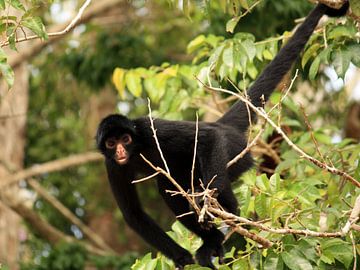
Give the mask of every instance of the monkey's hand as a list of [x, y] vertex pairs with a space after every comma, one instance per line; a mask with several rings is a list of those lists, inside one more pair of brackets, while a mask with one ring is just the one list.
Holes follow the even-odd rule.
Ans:
[[208, 267], [212, 269], [216, 269], [212, 263], [212, 258], [215, 257], [219, 257], [219, 262], [221, 263], [223, 262], [224, 250], [222, 245], [221, 242], [219, 243], [205, 243], [197, 250], [196, 255], [196, 259], [197, 261], [200, 265]]
[[177, 270], [183, 270], [186, 265], [194, 264], [195, 262], [193, 258], [190, 253], [183, 254], [185, 255], [180, 256], [173, 261], [175, 261], [175, 265]]

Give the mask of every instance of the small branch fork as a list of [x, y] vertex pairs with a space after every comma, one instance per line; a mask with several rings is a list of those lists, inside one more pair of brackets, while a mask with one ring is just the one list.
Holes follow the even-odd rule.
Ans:
[[[164, 176], [176, 187], [177, 191], [166, 191], [175, 195], [180, 195], [187, 199], [189, 203], [199, 217], [199, 222], [203, 222], [206, 214], [213, 219], [217, 217], [221, 219], [226, 225], [232, 228], [231, 231], [236, 232], [256, 242], [263, 247], [266, 248], [273, 246], [272, 242], [241, 227], [241, 225], [249, 225], [258, 229], [269, 233], [282, 234], [295, 234], [316, 237], [342, 237], [348, 234], [351, 229], [360, 231], [360, 226], [354, 224], [359, 220], [360, 212], [360, 194], [357, 198], [348, 220], [343, 228], [337, 232], [318, 232], [306, 229], [302, 230], [298, 229], [284, 228], [274, 228], [264, 225], [262, 221], [255, 222], [245, 218], [237, 216], [224, 210], [214, 197], [216, 190], [210, 189], [210, 185], [216, 176], [215, 176], [207, 187], [202, 184], [203, 191], [199, 192], [195, 192], [193, 185], [193, 171], [192, 174], [192, 188], [190, 194], [181, 187], [171, 175], [168, 168], [165, 170], [154, 165], [141, 154], [141, 156], [147, 164], [155, 170], [154, 174], [132, 182], [136, 183], [148, 180], [160, 174]], [[275, 125], [262, 109], [254, 107], [246, 98], [242, 100], [248, 103], [249, 107], [254, 110], [275, 128], [283, 137], [284, 134], [290, 146], [294, 145], [281, 129]], [[263, 127], [259, 133], [238, 156], [228, 163], [228, 167], [232, 165], [246, 153], [256, 143], [263, 131]], [[156, 133], [153, 120], [151, 114], [150, 101], [148, 101], [149, 115], [151, 127], [158, 150], [163, 161], [166, 165]], [[194, 161], [196, 157], [196, 151], [198, 132], [198, 119], [197, 119], [193, 162], [192, 171], [194, 170]], [[195, 202], [195, 197], [202, 197], [204, 204], [201, 209]], [[301, 151], [302, 156], [306, 157], [309, 156], [296, 146], [297, 151]], [[190, 214], [194, 214], [194, 212], [189, 212], [178, 216], [178, 218]], [[223, 92], [234, 94], [227, 90]], [[321, 161], [315, 161], [319, 164], [323, 164]], [[310, 157], [312, 162], [316, 159]], [[336, 168], [330, 168], [332, 172]], [[325, 164], [323, 166], [327, 168]]]

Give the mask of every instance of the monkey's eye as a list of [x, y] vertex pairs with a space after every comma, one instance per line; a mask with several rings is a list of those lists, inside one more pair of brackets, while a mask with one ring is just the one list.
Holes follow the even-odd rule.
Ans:
[[110, 138], [106, 140], [105, 143], [106, 148], [111, 149], [115, 148], [116, 147], [116, 143], [117, 143], [115, 139], [116, 138]]
[[121, 141], [125, 144], [130, 144], [132, 141], [132, 139], [130, 135], [128, 134], [126, 134], [121, 137]]

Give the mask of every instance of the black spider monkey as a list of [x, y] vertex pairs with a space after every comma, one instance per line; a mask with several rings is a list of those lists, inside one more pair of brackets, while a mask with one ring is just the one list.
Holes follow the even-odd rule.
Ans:
[[[149, 243], [175, 262], [176, 266], [182, 269], [185, 265], [194, 263], [193, 257], [188, 251], [181, 247], [168, 236], [143, 210], [137, 194], [135, 185], [130, 183], [139, 173], [146, 174], [152, 171], [139, 155], [141, 153], [157, 166], [163, 167], [163, 163], [158, 152], [150, 126], [150, 120], [146, 117], [130, 120], [123, 115], [110, 115], [103, 119], [98, 128], [96, 138], [98, 148], [104, 156], [109, 180], [113, 193], [127, 223]], [[197, 156], [195, 166], [195, 179], [201, 179], [206, 186], [212, 178], [216, 176], [210, 187], [217, 189], [217, 198], [220, 204], [228, 211], [235, 214], [239, 213], [237, 201], [231, 189], [231, 183], [252, 166], [253, 161], [249, 152], [242, 159], [227, 169], [226, 164], [246, 147], [246, 133], [249, 126], [249, 119], [247, 107], [243, 102], [237, 101], [226, 114], [216, 122], [212, 123], [200, 122], [199, 126]], [[257, 107], [262, 106], [263, 99], [267, 100], [278, 84], [294, 63], [317, 25], [319, 20], [324, 14], [335, 17], [345, 15], [349, 5], [347, 1], [342, 8], [338, 10], [332, 9], [322, 4], [318, 4], [308, 16], [292, 37], [249, 89], [248, 94], [251, 101]], [[172, 121], [157, 119], [153, 121], [156, 127], [158, 139], [172, 175], [185, 190], [190, 189], [191, 170], [195, 133], [195, 122], [185, 121]], [[195, 215], [186, 215], [178, 218], [187, 228], [202, 238], [203, 242], [202, 246], [197, 250], [195, 258], [200, 265], [215, 268], [210, 260], [212, 256], [223, 257], [223, 245], [224, 235], [214, 226], [206, 227], [199, 224]], [[175, 190], [174, 186], [162, 176], [157, 176], [157, 182], [159, 191], [168, 206], [177, 216], [190, 211], [189, 203], [181, 196], [172, 196], [165, 190]], [[250, 112], [253, 120], [256, 116], [254, 112]], [[199, 180], [194, 184], [199, 188]]]

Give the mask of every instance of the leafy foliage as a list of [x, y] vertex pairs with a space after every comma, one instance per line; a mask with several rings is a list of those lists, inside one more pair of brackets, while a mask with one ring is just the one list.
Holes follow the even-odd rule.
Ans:
[[69, 68], [74, 77], [80, 81], [84, 81], [85, 82], [94, 89], [99, 89], [109, 82], [109, 75], [117, 65], [120, 58], [123, 67], [128, 68], [140, 66], [148, 67], [152, 63], [160, 63], [162, 58], [160, 53], [156, 51], [147, 43], [142, 35], [136, 34], [129, 32], [122, 31], [114, 33], [114, 32], [103, 31], [98, 33], [95, 42], [89, 42], [84, 45], [82, 50], [78, 50], [78, 48], [73, 48], [63, 57], [62, 64]]
[[81, 245], [77, 244], [62, 243], [57, 245], [54, 249], [50, 250], [49, 255], [41, 257], [39, 263], [22, 264], [21, 270], [47, 270], [51, 269], [56, 270], [81, 270], [85, 269], [85, 266], [89, 264], [94, 266], [99, 270], [104, 270], [108, 269], [119, 270], [129, 269], [132, 263], [135, 258], [135, 254], [129, 253], [122, 257], [114, 256], [89, 256], [85, 249]]
[[[356, 35], [358, 31], [355, 25], [349, 21], [345, 24], [336, 25], [334, 21], [330, 21], [324, 28], [323, 32], [314, 34], [309, 44], [308, 45], [301, 62], [303, 69], [311, 59], [312, 60], [309, 69], [309, 78], [313, 80], [319, 72], [320, 64], [331, 64], [334, 66], [335, 70], [339, 77], [344, 78], [345, 74], [349, 67], [350, 63], [352, 63], [358, 67], [360, 67], [359, 55], [360, 47], [359, 43], [356, 42]], [[325, 36], [326, 40], [323, 37]]]
[[[16, 11], [22, 15], [14, 16], [8, 13], [7, 11], [5, 16], [0, 16], [0, 36], [5, 37], [11, 49], [16, 50], [16, 42], [18, 38], [19, 32], [24, 32], [29, 30], [40, 38], [44, 40], [48, 38], [42, 19], [38, 16], [36, 16], [36, 7], [43, 1], [33, 1], [32, 5], [30, 9], [26, 9], [24, 5], [18, 0], [0, 0], [0, 12], [3, 13], [11, 7], [15, 9]], [[2, 49], [0, 49], [0, 73], [4, 76], [7, 83], [11, 88], [14, 82], [14, 74], [10, 66], [7, 64], [6, 57]]]

